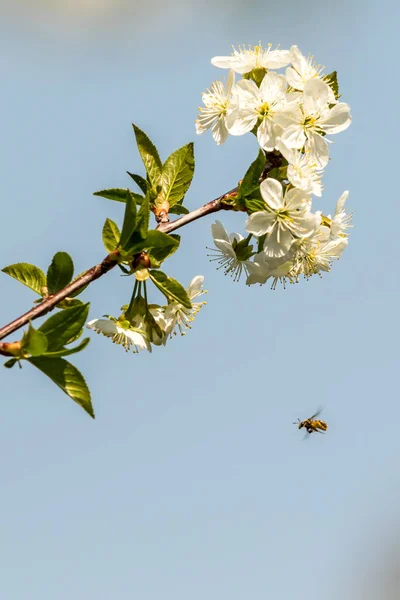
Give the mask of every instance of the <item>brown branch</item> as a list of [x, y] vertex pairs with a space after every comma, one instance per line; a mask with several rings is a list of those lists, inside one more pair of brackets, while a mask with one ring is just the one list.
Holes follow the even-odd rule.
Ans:
[[207, 203], [201, 207], [179, 218], [172, 222], [160, 223], [156, 229], [168, 234], [185, 225], [198, 219], [223, 209], [230, 210], [231, 206], [222, 202], [230, 197], [228, 196], [235, 194], [239, 188], [236, 187], [225, 194]]
[[[58, 303], [74, 294], [83, 288], [108, 272], [118, 264], [118, 255], [116, 251], [107, 255], [102, 262], [94, 266], [85, 272], [77, 279], [55, 294], [49, 296], [36, 306], [7, 325], [0, 329], [0, 340], [21, 328], [33, 320], [43, 316], [55, 308]], [[169, 233], [181, 227], [202, 217], [222, 209], [230, 209], [229, 205], [223, 204], [223, 200], [236, 192], [238, 188], [234, 188], [233, 190], [209, 202], [203, 206], [179, 218], [172, 222], [159, 224], [157, 229], [165, 233]], [[8, 343], [0, 343], [0, 354], [10, 356]]]

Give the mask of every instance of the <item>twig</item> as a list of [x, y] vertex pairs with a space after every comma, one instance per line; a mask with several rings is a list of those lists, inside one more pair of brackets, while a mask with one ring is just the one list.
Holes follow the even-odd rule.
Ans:
[[[102, 262], [94, 266], [85, 272], [77, 279], [55, 294], [49, 296], [36, 306], [10, 323], [0, 329], [0, 340], [21, 328], [33, 320], [43, 316], [55, 308], [55, 306], [63, 300], [71, 296], [83, 288], [108, 272], [118, 264], [118, 253], [114, 252], [106, 256]], [[165, 233], [169, 233], [183, 226], [209, 214], [216, 212], [222, 209], [230, 209], [229, 205], [226, 205], [221, 202], [231, 194], [236, 192], [238, 188], [234, 188], [233, 190], [209, 202], [203, 206], [169, 223], [159, 223], [157, 229]], [[0, 354], [10, 355], [6, 349], [8, 345], [0, 343]]]

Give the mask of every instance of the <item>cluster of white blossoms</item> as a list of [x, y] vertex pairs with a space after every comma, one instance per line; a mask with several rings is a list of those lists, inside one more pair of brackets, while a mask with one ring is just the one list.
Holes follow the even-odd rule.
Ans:
[[[339, 258], [348, 242], [348, 228], [352, 219], [343, 208], [349, 192], [344, 193], [338, 202], [334, 217], [326, 216], [319, 211], [312, 212], [311, 195], [322, 197], [322, 171], [329, 162], [329, 136], [345, 130], [351, 123], [350, 108], [348, 104], [338, 101], [337, 82], [335, 75], [324, 75], [322, 68], [314, 64], [312, 57], [306, 58], [295, 45], [289, 50], [265, 48], [260, 45], [253, 48], [241, 48], [228, 57], [214, 57], [211, 62], [216, 67], [230, 69], [226, 83], [215, 81], [203, 95], [204, 107], [200, 107], [196, 127], [199, 135], [209, 129], [218, 145], [224, 143], [229, 135], [238, 136], [251, 132], [256, 135], [260, 148], [266, 153], [282, 159], [279, 174], [268, 175], [260, 184], [262, 210], [250, 212], [246, 223], [247, 245], [239, 234], [228, 235], [219, 221], [211, 228], [217, 250], [215, 258], [237, 280], [243, 271], [247, 274], [247, 284], [264, 283], [271, 278], [273, 287], [280, 281], [298, 282], [300, 274], [307, 278], [322, 271], [329, 271], [334, 259]], [[244, 76], [235, 83], [235, 73]], [[251, 237], [255, 238], [256, 252], [251, 244]], [[275, 71], [286, 67], [284, 75]]]
[[87, 327], [112, 339], [114, 343], [122, 345], [126, 351], [132, 350], [135, 354], [144, 349], [152, 353], [152, 344], [157, 346], [166, 345], [167, 340], [179, 331], [181, 335], [185, 335], [186, 330], [191, 328], [191, 323], [201, 308], [206, 302], [193, 302], [194, 299], [207, 292], [201, 288], [205, 277], [198, 275], [192, 279], [187, 290], [188, 296], [192, 303], [192, 308], [188, 309], [176, 301], [172, 301], [165, 306], [149, 305], [143, 314], [137, 313], [132, 323], [127, 320], [125, 312], [118, 318], [107, 316], [87, 322]]

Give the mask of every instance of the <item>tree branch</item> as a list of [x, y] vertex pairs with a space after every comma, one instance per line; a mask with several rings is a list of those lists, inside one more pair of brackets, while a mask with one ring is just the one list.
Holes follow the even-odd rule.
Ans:
[[[74, 294], [83, 288], [108, 272], [118, 264], [118, 253], [115, 251], [106, 256], [102, 262], [94, 266], [85, 272], [77, 279], [55, 294], [49, 296], [39, 304], [4, 327], [0, 328], [0, 340], [21, 328], [33, 320], [43, 316], [55, 308], [58, 303]], [[209, 202], [203, 206], [179, 218], [172, 222], [159, 224], [157, 229], [165, 233], [169, 233], [200, 218], [223, 209], [229, 210], [230, 206], [222, 203], [224, 200], [237, 191], [236, 187], [225, 194]], [[0, 354], [10, 356], [7, 343], [0, 343]]]

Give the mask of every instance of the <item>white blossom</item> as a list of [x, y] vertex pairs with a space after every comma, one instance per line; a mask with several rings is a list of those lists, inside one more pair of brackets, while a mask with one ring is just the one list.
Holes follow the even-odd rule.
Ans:
[[[296, 45], [293, 45], [290, 50], [290, 54], [292, 66], [288, 67], [286, 70], [286, 77], [289, 84], [293, 89], [297, 90], [304, 91], [304, 87], [307, 82], [312, 79], [324, 79], [322, 73], [323, 69], [320, 65], [316, 65], [313, 60], [314, 56], [305, 57]], [[337, 102], [332, 88], [329, 85], [329, 103], [334, 104]]]
[[250, 215], [246, 223], [246, 230], [258, 237], [266, 234], [264, 246], [264, 251], [269, 258], [278, 258], [287, 254], [295, 238], [301, 238], [309, 236], [318, 228], [321, 220], [320, 213], [310, 213], [311, 200], [309, 196], [301, 190], [295, 188], [291, 189], [284, 195], [282, 185], [278, 180], [268, 178], [260, 184], [261, 194], [266, 204], [266, 210], [256, 212]]
[[299, 149], [304, 149], [310, 156], [311, 161], [316, 163], [317, 167], [321, 169], [325, 167], [329, 160], [328, 142], [325, 135], [338, 133], [346, 129], [351, 124], [350, 107], [345, 103], [337, 103], [331, 108], [329, 104], [330, 90], [328, 84], [318, 79], [310, 79], [304, 86], [303, 101], [302, 105], [292, 102], [286, 105], [276, 116], [276, 123], [282, 127], [281, 139], [288, 148]]
[[213, 252], [211, 261], [217, 261], [224, 270], [224, 273], [233, 277], [234, 281], [239, 281], [243, 271], [248, 274], [247, 266], [249, 257], [251, 253], [251, 249], [246, 245], [243, 251], [240, 245], [238, 248], [238, 243], [244, 240], [243, 236], [238, 233], [234, 233], [228, 234], [220, 221], [217, 220], [211, 227], [211, 231], [213, 236], [216, 249], [209, 249]]
[[233, 52], [231, 56], [219, 56], [212, 58], [211, 62], [215, 67], [231, 69], [237, 73], [242, 74], [250, 73], [254, 69], [278, 69], [289, 64], [290, 60], [290, 52], [287, 50], [271, 49], [272, 45], [270, 43], [266, 49], [260, 45], [246, 48], [241, 46], [237, 51], [234, 47]]
[[226, 141], [228, 134], [226, 123], [227, 114], [230, 107], [231, 99], [231, 92], [235, 79], [234, 71], [230, 71], [225, 85], [219, 81], [215, 81], [211, 84], [210, 89], [202, 94], [202, 99], [205, 106], [199, 108], [199, 114], [196, 123], [196, 131], [199, 135], [211, 128], [212, 134], [215, 141], [219, 145]]
[[201, 288], [204, 280], [203, 276], [198, 275], [192, 279], [187, 290], [187, 293], [192, 304], [192, 308], [188, 309], [181, 304], [175, 301], [173, 301], [166, 306], [164, 316], [167, 323], [166, 331], [167, 335], [176, 334], [177, 328], [182, 335], [185, 335], [185, 329], [191, 328], [190, 322], [191, 323], [202, 306], [207, 303], [203, 301], [199, 302], [193, 302], [194, 299], [207, 292]]
[[152, 351], [150, 343], [145, 335], [144, 331], [139, 331], [130, 327], [127, 321], [120, 322], [112, 317], [108, 318], [103, 318], [95, 319], [87, 323], [87, 327], [112, 339], [113, 343], [120, 344], [128, 351], [132, 348], [133, 352], [136, 353], [140, 350], [145, 349], [150, 352]]
[[303, 239], [298, 242], [297, 250], [294, 259], [294, 265], [293, 272], [297, 277], [302, 274], [307, 278], [322, 271], [328, 272], [331, 268], [332, 264], [335, 259], [339, 259], [344, 250], [348, 246], [348, 241], [347, 237], [338, 237], [334, 239], [330, 238], [326, 227], [321, 227], [313, 236], [307, 239]]
[[158, 346], [163, 345], [165, 346], [168, 336], [167, 332], [169, 328], [170, 324], [170, 320], [166, 318], [165, 313], [165, 307], [161, 306], [154, 306], [149, 305], [149, 311], [151, 315], [161, 331], [161, 336], [157, 328], [151, 327], [151, 334], [150, 332], [151, 341], [153, 344]]
[[264, 77], [259, 88], [252, 80], [240, 80], [233, 90], [233, 98], [230, 112], [227, 118], [227, 127], [230, 134], [235, 135], [242, 135], [250, 131], [258, 124], [257, 135], [260, 146], [267, 151], [274, 151], [278, 132], [275, 123], [276, 115], [287, 102], [286, 88], [287, 84], [284, 76], [269, 71]]
[[294, 282], [294, 279], [291, 275], [294, 263], [293, 262], [293, 255], [291, 253], [279, 259], [266, 258], [265, 252], [260, 252], [253, 257], [253, 261], [249, 261], [248, 269], [249, 273], [246, 283], [247, 285], [251, 285], [258, 283], [261, 285], [265, 284], [267, 280], [272, 278], [272, 283], [271, 288], [275, 289], [279, 280], [285, 288], [287, 281]]
[[281, 139], [278, 137], [276, 145], [277, 148], [288, 162], [287, 173], [287, 177], [290, 183], [295, 187], [302, 190], [308, 194], [312, 194], [321, 198], [323, 188], [321, 178], [321, 170], [317, 169], [317, 165], [310, 160], [309, 154], [304, 154], [297, 150], [288, 149]]
[[345, 204], [347, 200], [349, 193], [348, 191], [345, 191], [340, 197], [337, 203], [334, 216], [331, 222], [330, 229], [331, 237], [334, 239], [338, 237], [342, 237], [347, 235], [347, 230], [351, 227], [352, 214], [346, 213], [345, 208]]

